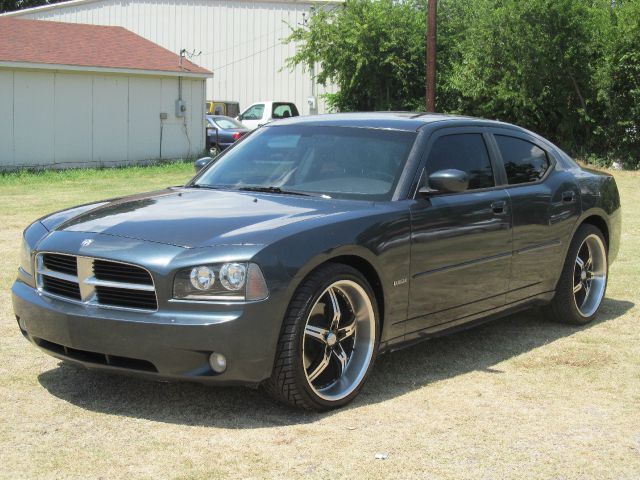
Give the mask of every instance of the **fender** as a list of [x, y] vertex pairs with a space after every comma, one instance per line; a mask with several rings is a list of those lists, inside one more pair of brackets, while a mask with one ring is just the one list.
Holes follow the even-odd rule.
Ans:
[[[381, 261], [371, 250], [355, 245], [342, 245], [320, 253], [311, 258], [299, 269], [291, 280], [286, 294], [291, 298], [307, 276], [317, 268], [326, 263], [347, 256], [359, 259], [367, 263], [373, 270], [380, 281], [380, 285], [378, 291], [382, 293], [381, 314], [382, 329], [380, 338], [382, 343], [391, 337], [399, 335], [393, 328], [389, 328], [393, 323], [406, 318], [406, 307], [400, 312], [391, 307], [399, 301], [405, 305], [408, 300], [408, 284], [396, 289], [388, 287], [394, 283], [388, 275], [386, 269], [382, 268]], [[373, 281], [369, 279], [374, 289]]]

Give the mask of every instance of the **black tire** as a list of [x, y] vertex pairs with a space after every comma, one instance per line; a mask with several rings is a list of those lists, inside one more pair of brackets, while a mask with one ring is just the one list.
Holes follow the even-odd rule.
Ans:
[[[313, 411], [324, 411], [345, 405], [356, 397], [364, 384], [370, 372], [377, 353], [380, 333], [380, 323], [376, 298], [367, 280], [358, 270], [340, 263], [329, 263], [320, 267], [309, 275], [298, 288], [293, 296], [284, 319], [278, 344], [272, 375], [262, 386], [267, 393], [277, 400], [291, 406]], [[327, 400], [319, 395], [309, 381], [304, 363], [303, 350], [305, 339], [305, 328], [312, 309], [329, 287], [341, 281], [356, 282], [366, 293], [373, 309], [375, 329], [373, 333], [374, 339], [372, 354], [368, 363], [362, 362], [364, 374], [359, 382], [351, 392], [343, 398], [335, 400]], [[357, 329], [353, 339], [355, 345]]]
[[[562, 272], [557, 284], [554, 298], [546, 308], [546, 311], [552, 319], [558, 322], [575, 325], [584, 325], [591, 322], [597, 315], [606, 291], [606, 284], [608, 277], [608, 265], [607, 246], [603, 233], [596, 227], [590, 224], [583, 224], [577, 230], [572, 240], [566, 256]], [[604, 289], [594, 308], [586, 314], [580, 312], [574, 292], [574, 286], [576, 271], [576, 258], [586, 239], [594, 235], [599, 238], [604, 248]]]

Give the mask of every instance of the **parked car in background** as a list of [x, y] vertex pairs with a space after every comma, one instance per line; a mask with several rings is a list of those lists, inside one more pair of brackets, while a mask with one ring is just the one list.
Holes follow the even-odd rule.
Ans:
[[205, 106], [206, 110], [205, 111], [207, 115], [225, 115], [231, 117], [235, 117], [239, 115], [240, 109], [239, 102], [231, 101], [225, 101], [207, 100]]
[[[13, 307], [21, 333], [52, 356], [91, 368], [163, 379], [181, 379], [213, 384], [259, 385], [283, 402], [306, 409], [324, 410], [345, 405], [360, 392], [377, 355], [462, 327], [532, 307], [545, 307], [549, 318], [581, 326], [595, 319], [605, 294], [609, 264], [617, 257], [621, 228], [620, 198], [613, 176], [582, 168], [551, 142], [522, 128], [499, 122], [454, 116], [399, 113], [365, 113], [303, 117], [269, 123], [210, 164], [184, 186], [79, 206], [41, 218], [24, 231], [18, 279], [13, 286]], [[430, 365], [411, 365], [414, 371], [427, 371]]]
[[205, 118], [206, 122], [207, 144], [207, 149], [214, 155], [226, 149], [238, 140], [244, 135], [249, 132], [249, 129], [241, 123], [233, 118], [221, 115], [207, 115]]
[[273, 120], [300, 116], [298, 110], [294, 103], [286, 102], [263, 101], [253, 104], [240, 114], [237, 118], [240, 121], [251, 130], [255, 129]]

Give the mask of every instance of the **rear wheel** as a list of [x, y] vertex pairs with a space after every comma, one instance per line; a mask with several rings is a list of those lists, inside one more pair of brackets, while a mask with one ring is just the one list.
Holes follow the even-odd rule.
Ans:
[[577, 231], [571, 243], [565, 262], [562, 273], [556, 288], [556, 293], [549, 307], [549, 311], [554, 319], [561, 322], [579, 325], [589, 323], [597, 314], [605, 294], [608, 275], [608, 260], [606, 244], [603, 234], [597, 227], [589, 224], [583, 224]]
[[271, 378], [264, 385], [267, 391], [278, 400], [302, 408], [319, 411], [339, 407], [349, 402], [358, 394], [370, 370], [377, 352], [379, 337], [378, 309], [371, 287], [359, 271], [343, 264], [330, 264], [320, 268], [309, 276], [294, 295], [285, 318]]

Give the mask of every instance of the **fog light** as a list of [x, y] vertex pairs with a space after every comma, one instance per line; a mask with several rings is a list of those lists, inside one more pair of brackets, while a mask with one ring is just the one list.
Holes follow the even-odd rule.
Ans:
[[212, 369], [217, 373], [221, 373], [226, 370], [227, 364], [225, 356], [219, 353], [214, 352], [210, 356], [209, 362]]

